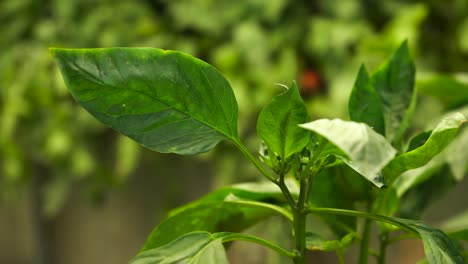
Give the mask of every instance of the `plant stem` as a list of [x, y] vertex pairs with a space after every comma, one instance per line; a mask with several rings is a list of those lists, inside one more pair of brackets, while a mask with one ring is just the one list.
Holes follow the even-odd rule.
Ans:
[[242, 144], [239, 140], [233, 140], [234, 143], [239, 149], [253, 164], [266, 178], [275, 183], [277, 183], [277, 181], [263, 166], [250, 152], [245, 146], [246, 145]]
[[417, 237], [420, 237], [420, 235], [416, 229], [406, 224], [396, 221], [392, 218], [380, 215], [372, 214], [364, 212], [355, 211], [343, 209], [329, 208], [311, 208], [306, 210], [308, 214], [309, 213], [325, 213], [350, 216], [361, 217], [368, 219], [375, 220], [387, 223], [401, 228], [413, 234]]
[[300, 191], [298, 200], [295, 208], [292, 209], [294, 218], [293, 226], [294, 230], [294, 249], [297, 255], [297, 256], [294, 260], [294, 264], [303, 264], [307, 262], [306, 255], [306, 229], [307, 205], [306, 200], [310, 181], [306, 178], [300, 180]]
[[367, 264], [368, 262], [369, 248], [372, 223], [370, 219], [365, 219], [364, 228], [360, 247], [359, 264]]
[[385, 264], [386, 262], [386, 250], [388, 243], [388, 235], [386, 234], [382, 234], [379, 236], [380, 242], [380, 252], [378, 260], [378, 264]]

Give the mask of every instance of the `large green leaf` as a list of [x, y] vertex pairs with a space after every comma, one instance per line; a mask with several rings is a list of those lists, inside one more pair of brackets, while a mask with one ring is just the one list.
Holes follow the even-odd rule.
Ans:
[[308, 212], [320, 214], [325, 213], [361, 217], [394, 225], [412, 233], [413, 234], [421, 238], [423, 242], [425, 254], [429, 263], [434, 264], [438, 264], [442, 263], [447, 264], [465, 264], [464, 258], [455, 245], [445, 233], [438, 229], [418, 221], [412, 220], [378, 215], [355, 211], [330, 208], [311, 208]]
[[442, 151], [452, 140], [457, 133], [461, 125], [466, 122], [466, 118], [460, 113], [453, 114], [453, 116], [443, 119], [432, 132], [430, 136], [424, 144], [408, 152], [402, 154], [398, 156], [389, 163], [384, 172], [387, 180], [391, 184], [403, 172], [420, 167], [426, 164], [434, 157]]
[[218, 71], [207, 63], [182, 53], [151, 48], [110, 48], [106, 49], [50, 49], [58, 64], [66, 84], [77, 102], [103, 123], [128, 136], [148, 148], [156, 151], [183, 154], [195, 154], [208, 151], [220, 141], [227, 138], [237, 142], [237, 103], [230, 85]]
[[392, 142], [398, 141], [401, 137], [408, 126], [410, 117], [411, 117], [415, 100], [414, 84], [415, 78], [415, 66], [409, 53], [407, 41], [405, 41], [392, 56], [389, 61], [380, 67], [379, 70], [372, 75], [371, 80], [372, 85], [378, 94], [381, 101], [384, 115], [385, 125], [385, 136]]
[[385, 126], [383, 113], [381, 100], [380, 100], [379, 96], [370, 82], [368, 72], [363, 64], [360, 69], [355, 83], [349, 99], [349, 105], [348, 105], [350, 120], [358, 122], [363, 122], [371, 126], [374, 130], [383, 135], [385, 134]]
[[[142, 250], [146, 250], [157, 247], [169, 242], [182, 235], [193, 231], [204, 230], [210, 232], [219, 232], [224, 231], [237, 232], [245, 229], [274, 214], [280, 214], [291, 220], [292, 218], [291, 213], [287, 210], [280, 206], [286, 203], [281, 196], [281, 192], [279, 188], [272, 183], [245, 183], [226, 187], [211, 193], [193, 202], [174, 210], [170, 213], [168, 218], [158, 225], [152, 232], [148, 238]], [[297, 185], [293, 182], [288, 180], [287, 183], [294, 196], [298, 194]]]
[[331, 120], [327, 119], [320, 119], [300, 126], [306, 129], [313, 131], [326, 139], [337, 147], [343, 152], [345, 156], [341, 156], [338, 152], [336, 155], [352, 168], [379, 187], [383, 186], [383, 181], [379, 174], [382, 169], [392, 160], [397, 151], [388, 143], [384, 137], [376, 132], [365, 123], [358, 123], [350, 121], [345, 121], [338, 119]]
[[154, 249], [143, 252], [130, 261], [131, 264], [173, 264], [180, 263], [203, 264], [228, 264], [228, 262], [225, 250], [222, 244], [222, 237], [215, 234], [211, 234], [207, 232], [193, 232], [180, 237], [165, 245]]
[[310, 139], [310, 132], [297, 126], [310, 120], [307, 109], [302, 100], [297, 86], [294, 81], [292, 85], [288, 90], [277, 96], [268, 104], [264, 107], [259, 116], [257, 126], [258, 135], [263, 139], [268, 148], [269, 152], [272, 152], [283, 159], [286, 159], [293, 154], [302, 150], [308, 143]]

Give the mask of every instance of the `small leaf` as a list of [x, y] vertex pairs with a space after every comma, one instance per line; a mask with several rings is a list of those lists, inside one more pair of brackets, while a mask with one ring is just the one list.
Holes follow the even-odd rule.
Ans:
[[293, 154], [302, 150], [308, 143], [310, 139], [310, 132], [302, 129], [296, 126], [310, 120], [307, 109], [302, 100], [297, 86], [294, 81], [292, 85], [288, 90], [277, 96], [268, 104], [264, 107], [259, 116], [257, 124], [257, 133], [265, 142], [269, 151], [275, 153], [284, 160]]
[[391, 161], [385, 169], [384, 173], [389, 183], [392, 183], [402, 173], [408, 170], [417, 168], [422, 166], [429, 162], [429, 161], [443, 150], [452, 140], [457, 133], [463, 122], [466, 122], [466, 118], [460, 113], [457, 113], [452, 116], [441, 121], [432, 132], [431, 135], [423, 145], [408, 152], [401, 154]]
[[307, 232], [306, 235], [306, 248], [309, 250], [314, 251], [316, 250], [328, 252], [340, 250], [346, 248], [353, 241], [356, 236], [356, 234], [354, 233], [350, 233], [345, 236], [340, 240], [328, 240], [317, 234], [311, 232]]
[[218, 71], [207, 63], [182, 53], [151, 48], [110, 48], [106, 49], [50, 49], [57, 62], [66, 84], [76, 101], [100, 121], [133, 139], [149, 149], [164, 153], [193, 154], [209, 151], [220, 141], [226, 139], [238, 141], [237, 128], [237, 103], [230, 85]]
[[371, 80], [372, 85], [378, 94], [381, 100], [385, 123], [385, 136], [389, 141], [394, 142], [399, 140], [408, 126], [409, 122], [414, 106], [416, 97], [414, 88], [415, 74], [415, 66], [409, 53], [407, 41], [405, 41], [392, 56], [389, 61], [380, 67], [379, 70], [372, 75]]
[[352, 168], [378, 187], [383, 187], [383, 182], [379, 173], [393, 158], [397, 151], [385, 140], [385, 138], [376, 132], [366, 124], [349, 121], [345, 121], [338, 119], [331, 120], [327, 119], [320, 119], [300, 126], [316, 133], [323, 137], [340, 149], [346, 155], [345, 157], [336, 155]]
[[192, 232], [178, 238], [163, 246], [142, 252], [132, 260], [129, 262], [132, 264], [172, 264], [181, 263], [204, 264], [228, 264], [228, 262], [225, 250], [222, 244], [222, 237], [217, 237], [207, 232]]
[[385, 128], [383, 112], [381, 102], [379, 96], [370, 82], [369, 76], [364, 65], [362, 65], [360, 69], [355, 83], [349, 99], [349, 116], [352, 121], [363, 122], [367, 124], [380, 134], [385, 135]]

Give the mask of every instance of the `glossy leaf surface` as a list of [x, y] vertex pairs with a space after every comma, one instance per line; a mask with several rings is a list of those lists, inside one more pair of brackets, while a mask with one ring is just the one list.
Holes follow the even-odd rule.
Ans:
[[141, 253], [130, 262], [132, 264], [171, 264], [181, 263], [204, 264], [228, 264], [228, 262], [225, 250], [222, 244], [222, 236], [205, 232], [193, 232], [180, 237], [173, 241], [163, 246], [150, 250]]
[[379, 175], [380, 171], [391, 161], [396, 153], [396, 150], [388, 143], [384, 137], [376, 132], [366, 124], [349, 121], [345, 121], [338, 119], [331, 120], [327, 119], [321, 119], [306, 124], [302, 124], [301, 127], [313, 131], [326, 139], [340, 149], [346, 156], [337, 156], [340, 158], [352, 168], [379, 187], [383, 186], [383, 181]]
[[371, 80], [372, 85], [378, 94], [381, 100], [385, 123], [385, 136], [392, 142], [400, 139], [407, 127], [412, 113], [415, 97], [414, 87], [415, 77], [415, 66], [409, 53], [407, 41], [405, 41], [397, 50], [389, 60], [383, 65], [372, 75]]
[[277, 96], [268, 104], [264, 107], [259, 116], [257, 126], [258, 135], [262, 138], [267, 146], [269, 151], [274, 153], [285, 160], [293, 154], [302, 150], [308, 144], [310, 137], [310, 132], [303, 129], [297, 126], [310, 120], [306, 107], [303, 102], [297, 86], [294, 81], [292, 85], [288, 90]]
[[103, 123], [128, 136], [149, 149], [164, 153], [195, 154], [208, 151], [222, 139], [238, 140], [237, 131], [237, 103], [231, 87], [224, 77], [213, 67], [202, 61], [183, 53], [150, 48], [110, 48], [106, 49], [50, 49], [57, 63], [67, 86], [78, 103]]
[[364, 65], [362, 65], [360, 69], [352, 91], [349, 100], [349, 104], [348, 106], [350, 119], [353, 121], [366, 123], [376, 131], [384, 136], [385, 132], [385, 126], [382, 105], [381, 100], [371, 83], [368, 73]]

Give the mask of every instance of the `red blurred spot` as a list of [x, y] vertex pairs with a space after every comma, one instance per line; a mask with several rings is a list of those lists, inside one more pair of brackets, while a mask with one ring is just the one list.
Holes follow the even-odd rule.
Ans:
[[301, 75], [300, 78], [300, 82], [301, 92], [302, 96], [306, 98], [311, 96], [319, 92], [323, 89], [323, 83], [320, 77], [319, 73], [312, 69], [305, 69]]

